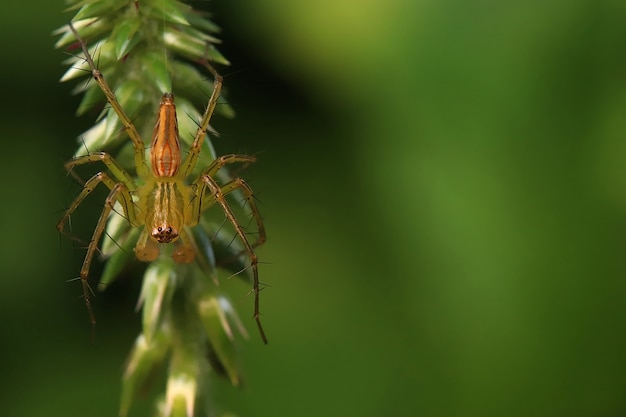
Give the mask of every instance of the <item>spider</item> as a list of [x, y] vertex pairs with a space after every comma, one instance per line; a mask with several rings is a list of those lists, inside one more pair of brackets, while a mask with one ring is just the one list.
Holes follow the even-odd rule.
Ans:
[[[206, 60], [202, 63], [214, 77], [214, 87], [188, 153], [183, 160], [181, 154], [174, 94], [167, 92], [162, 95], [150, 150], [150, 167], [146, 160], [144, 142], [94, 62], [84, 42], [71, 22], [69, 28], [79, 43], [94, 79], [119, 118], [134, 147], [134, 163], [140, 182], [133, 179], [107, 152], [90, 152], [86, 155], [75, 157], [64, 164], [69, 173], [74, 167], [97, 162], [103, 163], [109, 172], [100, 171], [84, 182], [83, 189], [74, 199], [57, 225], [59, 232], [63, 233], [71, 215], [97, 186], [102, 183], [110, 190], [87, 249], [80, 272], [83, 294], [92, 325], [96, 322], [91, 306], [88, 278], [91, 264], [106, 225], [107, 220], [118, 201], [125, 217], [133, 227], [143, 227], [134, 250], [139, 261], [152, 262], [160, 255], [161, 245], [175, 245], [172, 256], [176, 263], [192, 263], [195, 258], [195, 250], [189, 228], [198, 224], [204, 211], [215, 204], [219, 205], [242, 243], [252, 271], [254, 299], [254, 316], [263, 342], [268, 343], [260, 320], [259, 299], [258, 259], [254, 249], [264, 243], [266, 239], [264, 226], [251, 188], [242, 178], [235, 178], [220, 186], [214, 177], [220, 169], [231, 163], [253, 163], [257, 158], [251, 155], [231, 154], [219, 157], [210, 164], [193, 180], [187, 180], [196, 165], [205, 136], [222, 88], [222, 77]], [[250, 241], [225, 197], [236, 190], [242, 191], [258, 229], [258, 236], [255, 242]]]

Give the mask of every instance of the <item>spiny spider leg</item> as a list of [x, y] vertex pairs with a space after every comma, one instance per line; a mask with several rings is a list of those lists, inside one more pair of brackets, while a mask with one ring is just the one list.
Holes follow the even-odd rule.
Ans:
[[[197, 223], [203, 210], [202, 206], [205, 199], [205, 190], [208, 185], [215, 202], [219, 203], [228, 219], [231, 223], [245, 246], [253, 273], [253, 290], [255, 294], [255, 306], [254, 315], [262, 340], [266, 345], [268, 341], [260, 320], [259, 299], [258, 258], [253, 248], [263, 243], [266, 239], [263, 224], [259, 213], [254, 204], [253, 214], [259, 228], [259, 239], [252, 246], [224, 196], [224, 191], [212, 177], [225, 165], [234, 162], [254, 162], [257, 158], [247, 155], [227, 155], [216, 159], [210, 164], [193, 183], [196, 189], [196, 198], [193, 202], [193, 212]], [[190, 151], [181, 166], [182, 178], [187, 178], [196, 165], [209, 124], [221, 93], [223, 78], [208, 61], [204, 59], [202, 63], [214, 77], [214, 87], [208, 102], [207, 107], [199, 124]], [[251, 189], [245, 184], [231, 187], [228, 192], [240, 187], [244, 192], [249, 191], [249, 201], [253, 199]], [[208, 203], [205, 207], [212, 205]]]
[[84, 57], [92, 71], [92, 75], [102, 91], [105, 95], [107, 100], [114, 110], [131, 140], [134, 147], [134, 151], [135, 163], [138, 175], [144, 177], [148, 174], [148, 169], [145, 160], [145, 150], [144, 143], [134, 125], [126, 114], [117, 99], [113, 91], [109, 86], [101, 72], [97, 68], [87, 48], [85, 43], [78, 33], [70, 21], [69, 27], [79, 43], [84, 53]]
[[196, 165], [198, 157], [200, 153], [203, 142], [205, 138], [210, 121], [218, 101], [221, 92], [223, 81], [222, 77], [213, 66], [210, 65], [208, 61], [204, 60], [202, 63], [214, 77], [214, 87], [208, 102], [207, 107], [200, 122], [191, 147], [188, 154], [182, 163], [181, 167], [182, 167], [183, 178], [187, 178]]
[[[259, 289], [258, 266], [258, 258], [253, 248], [225, 198], [224, 189], [220, 187], [216, 181], [210, 176], [205, 174], [199, 178], [205, 186], [199, 188], [198, 196], [203, 196], [207, 186], [209, 188], [213, 197], [214, 201], [220, 204], [225, 214], [243, 243], [250, 260], [250, 266], [253, 272], [253, 287], [255, 302], [254, 317], [262, 339], [266, 345], [268, 342], [260, 320], [259, 299], [260, 287]], [[228, 184], [237, 184], [237, 186], [233, 185], [228, 187], [229, 192], [237, 188], [243, 187], [242, 189], [246, 190], [247, 186], [238, 185], [246, 183], [242, 183], [233, 182]], [[258, 217], [257, 222], [260, 226], [260, 230], [263, 240], [265, 239], [265, 234], [260, 217]], [[195, 200], [194, 205], [200, 205], [204, 198], [202, 197]], [[198, 207], [193, 211], [202, 211]]]
[[80, 165], [101, 161], [106, 166], [117, 181], [124, 183], [131, 192], [135, 191], [137, 187], [134, 180], [130, 176], [107, 152], [90, 152], [89, 154], [72, 158], [72, 159], [66, 162], [64, 166], [67, 172], [71, 173], [80, 183], [84, 185], [84, 181], [74, 173], [73, 168]]
[[[258, 236], [256, 240], [251, 243], [251, 247], [255, 248], [265, 243], [266, 239], [266, 235], [264, 225], [252, 190], [248, 184], [241, 178], [237, 178], [221, 186], [221, 191], [224, 196], [236, 190], [241, 190], [243, 193], [247, 203], [250, 206], [251, 212], [250, 214], [256, 223]], [[213, 205], [216, 201], [211, 194], [206, 193], [201, 204], [203, 204], [199, 211], [203, 212]]]
[[132, 224], [136, 224], [136, 216], [132, 199], [129, 191], [125, 184], [115, 182], [105, 173], [99, 172], [92, 177], [86, 182], [82, 191], [78, 194], [57, 225], [57, 228], [60, 233], [64, 233], [65, 224], [72, 214], [82, 202], [95, 188], [98, 184], [103, 183], [110, 189], [109, 195], [107, 197], [104, 208], [101, 214], [88, 246], [86, 254], [80, 272], [80, 277], [83, 288], [83, 294], [92, 325], [95, 326], [96, 322], [94, 313], [91, 306], [90, 295], [91, 289], [88, 283], [88, 276], [92, 260], [103, 232], [110, 213], [113, 209], [116, 201], [120, 201], [126, 216]]
[[[258, 238], [250, 245], [254, 248], [262, 245], [266, 240], [265, 229], [252, 190], [249, 186], [243, 179], [237, 178], [224, 185], [221, 192], [225, 195], [240, 188], [244, 194], [244, 197], [251, 208], [251, 214], [257, 224], [258, 229]], [[256, 157], [251, 155], [245, 155], [232, 154], [219, 157], [208, 166], [193, 183], [197, 187], [202, 181], [202, 176], [206, 175], [214, 177], [221, 168], [230, 163], [243, 162], [251, 163], [256, 161]], [[215, 201], [210, 193], [198, 194], [203, 196], [200, 209], [200, 214], [214, 204]]]

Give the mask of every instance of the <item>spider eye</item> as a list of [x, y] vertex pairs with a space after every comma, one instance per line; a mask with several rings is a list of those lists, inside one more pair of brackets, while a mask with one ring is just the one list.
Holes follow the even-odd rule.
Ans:
[[165, 227], [161, 226], [158, 226], [154, 228], [153, 227], [151, 235], [153, 239], [160, 243], [168, 243], [173, 241], [178, 238], [178, 231], [170, 226]]

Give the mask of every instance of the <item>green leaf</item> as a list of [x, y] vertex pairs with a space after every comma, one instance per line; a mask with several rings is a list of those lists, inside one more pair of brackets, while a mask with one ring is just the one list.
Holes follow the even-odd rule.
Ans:
[[234, 335], [225, 310], [224, 305], [228, 306], [228, 311], [233, 312], [229, 302], [224, 298], [218, 297], [208, 291], [198, 302], [198, 311], [205, 331], [207, 335], [210, 346], [221, 366], [225, 371], [234, 386], [238, 386], [241, 381], [241, 373], [238, 358], [238, 353], [234, 341]]
[[[192, 10], [185, 14], [186, 18], [191, 26], [203, 31], [205, 36], [211, 36], [207, 33], [216, 33], [220, 32], [220, 27], [208, 19], [202, 16], [206, 14], [200, 12]], [[220, 42], [218, 38], [211, 37], [212, 42], [216, 43]]]
[[171, 258], [162, 257], [149, 265], [144, 275], [142, 288], [138, 303], [138, 307], [142, 307], [143, 312], [143, 334], [149, 342], [160, 324], [163, 311], [168, 308], [172, 296], [174, 291], [176, 276], [176, 265]]
[[108, 219], [104, 235], [101, 246], [101, 252], [103, 257], [108, 258], [123, 245], [131, 227], [127, 219], [118, 213], [122, 213], [122, 208], [119, 202], [115, 202], [115, 208], [111, 213]]
[[163, 51], [151, 51], [144, 54], [141, 58], [144, 73], [151, 73], [151, 80], [158, 88], [161, 93], [172, 92], [172, 83], [168, 69], [168, 65], [166, 61], [166, 57]]
[[109, 108], [104, 110], [106, 115], [104, 119], [105, 123], [104, 140], [102, 144], [101, 149], [117, 144], [125, 137], [125, 133], [121, 122], [118, 117], [113, 108]]
[[208, 51], [207, 55], [209, 60], [212, 62], [224, 65], [230, 65], [230, 61], [228, 61], [214, 45], [210, 44], [208, 47]]
[[164, 359], [171, 345], [171, 336], [165, 325], [155, 333], [154, 337], [148, 341], [143, 334], [139, 335], [131, 352], [127, 361], [126, 368], [122, 380], [122, 391], [120, 405], [120, 416], [125, 416], [130, 408], [133, 400], [137, 394], [146, 391], [146, 386], [150, 383], [156, 372], [162, 365]]
[[165, 29], [164, 38], [166, 46], [179, 54], [192, 60], [200, 60], [205, 57], [206, 47], [206, 43], [200, 39], [196, 39], [185, 33], [179, 30], [173, 28], [167, 27]]
[[86, 91], [76, 112], [78, 116], [84, 115], [84, 114], [98, 105], [102, 106], [105, 97], [101, 90], [96, 86], [91, 85]]
[[200, 120], [201, 116], [196, 107], [186, 99], [181, 97], [176, 99], [176, 103], [178, 118], [179, 133], [181, 142], [190, 147], [192, 143], [197, 129], [197, 121]]
[[87, 131], [82, 134], [78, 139], [79, 145], [73, 157], [82, 156], [88, 154], [91, 150], [96, 149], [100, 149], [105, 140], [105, 136], [106, 120], [102, 120], [102, 121], [95, 125]]
[[208, 220], [203, 218], [201, 223], [211, 238], [218, 268], [225, 270], [248, 283], [250, 278], [249, 260], [245, 254], [244, 248], [237, 238], [233, 239], [233, 237], [229, 236], [225, 233], [220, 233], [221, 225], [212, 224]]
[[[72, 22], [75, 28], [83, 39], [90, 44], [95, 43], [102, 35], [111, 31], [113, 27], [113, 21], [109, 19], [103, 18], [100, 19], [93, 18]], [[53, 32], [53, 34], [60, 34], [62, 35], [55, 44], [56, 49], [69, 45], [73, 45], [73, 49], [77, 51], [80, 49], [78, 42], [74, 35], [70, 30], [68, 25], [65, 25]]]
[[134, 46], [136, 46], [139, 40], [135, 35], [141, 24], [141, 18], [137, 15], [120, 21], [116, 26], [111, 35], [111, 39], [114, 44], [115, 58], [118, 60], [122, 59]]
[[[111, 254], [104, 267], [98, 287], [99, 290], [103, 290], [115, 280], [128, 264], [135, 259], [134, 249], [141, 230], [137, 228], [131, 228], [127, 235], [119, 239], [122, 242], [119, 247], [112, 245], [110, 250]], [[124, 220], [128, 226], [128, 222], [124, 219]]]
[[73, 18], [74, 21], [102, 16], [116, 11], [129, 4], [128, 0], [102, 0], [100, 1], [92, 2], [84, 5]]
[[144, 80], [134, 79], [129, 79], [119, 84], [115, 91], [118, 101], [126, 114], [132, 121], [138, 113], [146, 107], [146, 102], [150, 102], [152, 98], [147, 96], [147, 93]]
[[204, 229], [198, 225], [190, 229], [191, 231], [196, 249], [196, 261], [201, 271], [208, 276], [217, 284], [216, 267], [216, 262], [211, 240]]
[[189, 9], [189, 6], [173, 0], [159, 0], [152, 2], [151, 6], [148, 10], [148, 15], [156, 20], [165, 21], [172, 23], [185, 25], [189, 25], [189, 23], [185, 17], [184, 12]]
[[182, 373], [178, 374], [170, 372], [167, 384], [165, 412], [164, 415], [174, 417], [194, 417], [195, 401], [197, 390], [197, 381], [194, 375], [188, 375]]
[[[173, 79], [175, 90], [179, 94], [189, 98], [198, 106], [205, 107], [214, 88], [214, 84], [212, 80], [208, 78], [208, 74], [203, 74], [196, 68], [187, 63], [177, 62], [173, 62], [172, 67]], [[215, 112], [222, 116], [230, 118], [234, 117], [235, 112], [222, 95], [219, 100]], [[199, 113], [196, 109], [195, 113]]]
[[[120, 84], [115, 92], [119, 103], [127, 116], [133, 121], [141, 108], [145, 108], [146, 97], [145, 96], [145, 89], [141, 82], [133, 79]], [[113, 108], [109, 107], [107, 110], [106, 121], [105, 140], [102, 146], [112, 146], [119, 143], [128, 137], [117, 114]]]

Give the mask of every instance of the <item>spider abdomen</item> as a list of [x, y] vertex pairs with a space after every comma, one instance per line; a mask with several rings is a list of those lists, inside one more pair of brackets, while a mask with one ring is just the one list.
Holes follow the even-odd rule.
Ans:
[[169, 93], [165, 93], [162, 97], [159, 109], [157, 120], [154, 131], [152, 145], [150, 151], [152, 170], [156, 177], [172, 177], [176, 175], [181, 163], [181, 157], [179, 136], [176, 111], [173, 94]]

